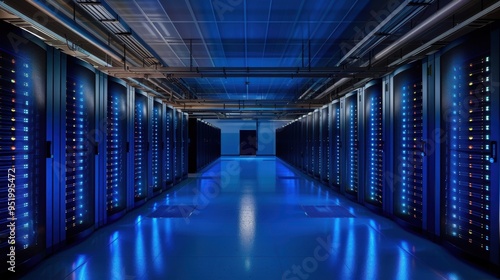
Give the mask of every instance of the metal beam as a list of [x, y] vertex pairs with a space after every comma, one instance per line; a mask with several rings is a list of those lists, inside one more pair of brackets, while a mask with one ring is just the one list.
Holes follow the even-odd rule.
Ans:
[[112, 76], [123, 78], [223, 78], [257, 77], [282, 78], [316, 78], [347, 77], [377, 77], [386, 74], [390, 69], [383, 67], [376, 68], [366, 67], [353, 67], [349, 68], [341, 67], [317, 68], [287, 67], [198, 67], [194, 68], [188, 67], [128, 67], [126, 70], [121, 67], [99, 67], [100, 70]]

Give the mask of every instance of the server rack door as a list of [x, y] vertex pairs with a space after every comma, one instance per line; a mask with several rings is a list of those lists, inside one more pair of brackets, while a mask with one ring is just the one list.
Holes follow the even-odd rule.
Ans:
[[96, 74], [91, 67], [74, 58], [68, 58], [67, 66], [66, 89], [66, 129], [65, 133], [66, 141], [66, 160], [65, 191], [66, 213], [65, 221], [66, 239], [71, 240], [81, 234], [85, 234], [95, 226], [95, 190], [94, 169], [96, 149], [96, 143], [89, 136], [94, 131], [95, 123], [95, 100]]
[[307, 126], [306, 117], [304, 116], [299, 119], [300, 123], [299, 128], [299, 132], [300, 143], [299, 148], [300, 146], [300, 150], [299, 166], [301, 170], [306, 171], [306, 167], [307, 149]]
[[204, 132], [204, 128], [200, 120], [193, 118], [189, 118], [188, 123], [190, 128], [189, 131], [189, 137], [191, 140], [189, 144], [189, 161], [188, 168], [190, 173], [195, 173], [203, 166], [204, 162], [204, 156], [202, 152], [203, 151], [204, 141], [203, 136]]
[[382, 128], [383, 124], [382, 83], [379, 81], [375, 81], [374, 83], [367, 85], [364, 91], [364, 107], [365, 113], [364, 117], [365, 141], [365, 162], [366, 178], [364, 186], [365, 190], [364, 201], [377, 207], [382, 207], [383, 201], [383, 139]]
[[148, 128], [148, 97], [137, 91], [135, 93], [134, 116], [134, 199], [136, 203], [144, 201], [148, 196], [148, 153], [149, 149]]
[[296, 119], [292, 124], [292, 150], [293, 148], [292, 155], [292, 162], [293, 166], [297, 167], [299, 166], [300, 154], [300, 132], [301, 134], [300, 127], [300, 122]]
[[310, 113], [306, 116], [306, 138], [307, 144], [306, 149], [306, 171], [308, 174], [312, 174], [313, 167], [314, 161], [314, 155], [313, 134], [313, 115], [314, 114]]
[[358, 110], [357, 101], [358, 95], [356, 91], [347, 95], [343, 99], [343, 115], [341, 115], [342, 122], [344, 126], [343, 131], [343, 137], [345, 145], [343, 145], [343, 149], [344, 159], [341, 168], [343, 167], [343, 178], [341, 183], [343, 192], [353, 197], [357, 197], [358, 189]]
[[332, 127], [331, 136], [332, 134], [331, 147], [331, 154], [330, 177], [330, 184], [335, 190], [340, 190], [341, 180], [342, 176], [341, 171], [341, 150], [343, 142], [342, 143], [341, 124], [341, 104], [340, 100], [335, 100], [331, 105], [331, 110], [332, 114], [331, 119]]
[[162, 155], [161, 151], [162, 149], [161, 145], [162, 126], [162, 103], [155, 101], [153, 103], [151, 120], [152, 124], [151, 145], [151, 160], [150, 165], [149, 172], [151, 172], [151, 184], [153, 192], [161, 191], [163, 187], [161, 183], [162, 181]]
[[182, 162], [182, 133], [181, 129], [182, 121], [182, 113], [178, 111], [174, 111], [174, 117], [175, 115], [174, 124], [174, 144], [175, 148], [174, 161], [175, 162], [174, 169], [174, 181], [176, 182], [180, 181], [182, 174], [181, 166]]
[[422, 227], [423, 217], [423, 108], [422, 75], [422, 69], [421, 64], [417, 64], [403, 68], [395, 73], [393, 78], [394, 116], [394, 168], [393, 172], [394, 176], [393, 187], [393, 214], [400, 219], [416, 227]]
[[[19, 45], [17, 51], [12, 51], [10, 41], [3, 35], [0, 36], [0, 70], [0, 148], [2, 152], [2, 159], [0, 163], [2, 170], [2, 184], [0, 188], [0, 202], [2, 206], [0, 210], [0, 234], [4, 237], [0, 241], [2, 268], [0, 275], [7, 274], [11, 277], [15, 274], [7, 270], [11, 268], [18, 272], [25, 262], [44, 252], [45, 244], [45, 205], [46, 165], [45, 161], [46, 133], [46, 86], [47, 68], [46, 51], [30, 41]], [[12, 27], [0, 24], [4, 35], [15, 34], [7, 30]], [[7, 262], [12, 259], [8, 255], [15, 254], [15, 268]], [[15, 245], [8, 237], [15, 234]], [[10, 227], [13, 222], [16, 226]], [[10, 249], [15, 246], [15, 250]]]
[[313, 116], [313, 151], [314, 155], [313, 162], [313, 175], [318, 178], [320, 177], [321, 151], [320, 133], [321, 117], [321, 111], [318, 109], [314, 111]]
[[167, 105], [165, 115], [165, 123], [166, 121], [164, 139], [165, 143], [164, 156], [164, 160], [163, 177], [165, 186], [168, 187], [173, 184], [173, 160], [174, 156], [173, 139], [173, 109]]
[[[491, 85], [493, 81], [498, 81], [499, 54], [492, 55], [489, 48], [478, 46], [477, 41], [482, 39], [482, 46], [487, 46], [489, 34], [460, 44], [443, 53], [440, 58], [441, 78], [441, 123], [446, 136], [441, 155], [442, 193], [441, 201], [442, 211], [442, 233], [447, 241], [477, 258], [500, 266], [499, 254], [498, 185], [499, 173], [493, 170], [498, 170], [497, 150], [499, 114], [499, 96], [491, 90], [493, 86], [498, 90], [498, 85]], [[494, 51], [498, 52], [498, 43]]]
[[183, 113], [182, 116], [182, 137], [183, 147], [182, 151], [183, 153], [182, 174], [184, 178], [187, 177], [188, 173], [188, 163], [189, 157], [188, 159], [189, 152], [188, 154], [189, 142], [189, 132], [188, 119], [189, 117], [187, 113]]
[[329, 152], [330, 150], [329, 145], [330, 141], [329, 130], [329, 105], [321, 109], [321, 148], [321, 156], [322, 162], [321, 160], [320, 167], [321, 179], [324, 183], [329, 181], [329, 171], [330, 161]]
[[127, 159], [127, 94], [126, 84], [116, 79], [109, 77], [108, 82], [107, 109], [107, 134], [106, 138], [107, 144], [106, 171], [106, 189], [107, 193], [106, 202], [106, 211], [108, 216], [124, 211], [127, 207], [127, 179], [126, 175]]

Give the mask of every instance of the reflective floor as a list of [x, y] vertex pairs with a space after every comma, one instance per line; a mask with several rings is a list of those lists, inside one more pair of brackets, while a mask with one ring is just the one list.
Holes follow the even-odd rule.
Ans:
[[258, 279], [474, 279], [492, 279], [493, 277], [456, 258], [438, 245], [404, 230], [389, 219], [377, 215], [360, 205], [350, 201], [289, 167], [273, 157], [244, 158], [234, 157], [223, 157], [200, 174], [193, 175], [173, 190], [150, 201], [144, 206], [131, 212], [115, 223], [100, 229], [83, 242], [49, 258], [33, 269], [26, 279]]

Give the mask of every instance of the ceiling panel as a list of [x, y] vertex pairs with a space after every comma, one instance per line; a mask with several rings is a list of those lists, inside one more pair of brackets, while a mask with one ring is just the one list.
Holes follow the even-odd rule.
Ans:
[[[131, 1], [105, 0], [118, 15], [123, 18], [154, 51], [165, 65], [175, 67], [180, 66], [213, 67], [333, 67], [372, 28], [399, 5], [399, 1], [369, 0], [318, 0], [314, 1], [298, 0], [178, 0], [135, 0]], [[292, 100], [299, 97], [313, 85], [327, 84], [325, 78], [249, 78], [219, 78], [215, 79], [197, 78], [183, 79], [188, 87], [195, 90], [199, 98], [217, 97], [237, 99], [242, 98], [259, 98]], [[141, 13], [133, 12], [136, 7], [141, 8]]]

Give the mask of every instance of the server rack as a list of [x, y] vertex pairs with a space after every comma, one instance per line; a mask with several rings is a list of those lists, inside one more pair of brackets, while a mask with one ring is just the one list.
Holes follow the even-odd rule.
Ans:
[[149, 122], [148, 120], [149, 116], [148, 111], [148, 97], [137, 89], [135, 92], [134, 117], [134, 172], [134, 200], [136, 205], [143, 203], [148, 197], [148, 163], [149, 139], [148, 126]]
[[189, 117], [187, 113], [182, 113], [182, 124], [181, 128], [182, 132], [182, 165], [181, 163], [182, 178], [186, 178], [188, 174], [188, 166], [189, 144], [189, 130], [188, 119]]
[[341, 103], [339, 99], [336, 100], [331, 103], [331, 138], [332, 140], [330, 145], [331, 147], [331, 152], [330, 159], [331, 157], [330, 172], [330, 180], [329, 182], [332, 187], [340, 192], [341, 180], [343, 176], [341, 171], [342, 161], [341, 155], [342, 155], [341, 148], [342, 150], [341, 117]]
[[[500, 72], [499, 66], [500, 58], [498, 53], [500, 33], [498, 29], [492, 33], [483, 31], [479, 36], [457, 42], [444, 51], [440, 56], [441, 126], [445, 135], [441, 153], [441, 234], [448, 243], [479, 260], [496, 266], [497, 272], [500, 265], [499, 186], [498, 141], [500, 132], [498, 126], [500, 119], [500, 99], [498, 95]], [[477, 41], [483, 41], [480, 46]]]
[[[189, 118], [189, 172], [193, 173], [197, 172], [215, 160], [220, 157], [220, 144], [221, 130], [211, 124], [195, 118]], [[277, 147], [277, 155], [282, 157], [286, 154], [283, 149], [284, 145], [280, 148]], [[283, 138], [279, 131], [283, 131], [283, 129], [277, 131], [277, 141], [282, 143]]]
[[321, 126], [321, 111], [318, 109], [316, 109], [313, 114], [313, 156], [313, 164], [312, 173], [314, 177], [319, 178], [320, 178], [321, 174], [321, 170], [320, 172], [322, 158], [321, 157], [322, 154], [321, 149], [321, 130], [320, 132]]
[[417, 228], [422, 228], [424, 215], [423, 197], [425, 177], [424, 179], [423, 153], [424, 145], [423, 137], [424, 133], [423, 112], [424, 108], [422, 84], [422, 64], [419, 62], [414, 64], [403, 67], [394, 72], [392, 79], [393, 95], [393, 102], [394, 146], [393, 153], [394, 159], [392, 184], [393, 190], [393, 214], [399, 220]]
[[305, 132], [306, 138], [306, 154], [305, 152], [306, 161], [305, 159], [306, 165], [306, 173], [312, 175], [313, 172], [312, 172], [314, 160], [314, 156], [313, 135], [313, 114], [312, 112], [306, 115], [306, 120], [305, 124], [306, 128]]
[[330, 106], [328, 105], [321, 108], [321, 131], [320, 135], [321, 147], [321, 158], [320, 167], [321, 181], [326, 183], [329, 182], [330, 168], [330, 127], [330, 122], [329, 124], [330, 116], [329, 112]]
[[[0, 43], [0, 138], [2, 177], [2, 184], [0, 188], [0, 202], [3, 206], [0, 210], [0, 234], [4, 237], [0, 241], [2, 268], [0, 275], [13, 273], [9, 271], [12, 252], [11, 247], [15, 247], [15, 268], [16, 272], [45, 253], [46, 237], [46, 224], [45, 214], [46, 198], [45, 191], [47, 167], [45, 157], [50, 157], [50, 151], [46, 151], [46, 130], [47, 126], [46, 111], [47, 70], [46, 49], [33, 42], [27, 41], [19, 45], [14, 51], [6, 35], [18, 35], [9, 25], [1, 23], [2, 32]], [[15, 233], [15, 245], [8, 237]], [[16, 225], [10, 228], [12, 222]]]
[[165, 127], [164, 141], [165, 145], [164, 154], [164, 168], [163, 173], [164, 185], [169, 188], [174, 182], [173, 176], [174, 156], [174, 143], [173, 139], [174, 113], [174, 109], [166, 105], [165, 111], [165, 115], [164, 119]]
[[301, 124], [299, 120], [295, 120], [292, 124], [292, 132], [294, 136], [292, 138], [292, 147], [293, 151], [292, 158], [293, 165], [299, 169], [301, 157], [301, 151], [303, 148], [303, 146], [301, 142], [301, 135], [302, 131], [300, 130], [300, 126]]
[[106, 143], [107, 147], [106, 156], [106, 212], [108, 217], [118, 215], [124, 212], [127, 208], [127, 160], [128, 149], [127, 128], [127, 91], [126, 84], [122, 81], [115, 78], [109, 77], [107, 85], [107, 128]]
[[65, 161], [65, 222], [66, 240], [73, 240], [89, 233], [95, 228], [95, 157], [97, 153], [97, 144], [91, 136], [95, 128], [95, 110], [96, 74], [93, 67], [74, 58], [68, 58], [67, 62], [65, 120], [65, 144], [66, 148]]
[[349, 198], [357, 199], [358, 191], [358, 162], [359, 158], [358, 149], [358, 90], [350, 93], [341, 98], [341, 136], [342, 142], [346, 144], [342, 146], [341, 159], [341, 171], [342, 175], [341, 188], [341, 192], [346, 194]]
[[182, 177], [182, 132], [181, 128], [182, 122], [182, 112], [175, 110], [174, 113], [174, 138], [173, 136], [174, 142], [174, 182], [176, 183], [180, 181]]
[[364, 101], [364, 123], [365, 137], [364, 150], [366, 179], [364, 183], [364, 202], [381, 209], [383, 205], [384, 182], [383, 181], [384, 172], [383, 159], [383, 124], [384, 120], [383, 111], [383, 92], [382, 81], [376, 80], [366, 85], [363, 92]]
[[163, 190], [162, 179], [162, 173], [163, 175], [162, 166], [162, 138], [163, 132], [162, 130], [163, 126], [162, 122], [163, 118], [162, 116], [163, 110], [161, 102], [157, 101], [153, 101], [151, 116], [151, 157], [150, 164], [148, 169], [150, 174], [149, 175], [150, 180], [149, 184], [151, 187], [153, 192], [158, 192]]
[[300, 150], [299, 148], [298, 166], [300, 170], [305, 171], [306, 169], [306, 164], [305, 159], [306, 157], [307, 147], [306, 122], [306, 115], [299, 117], [298, 121], [299, 123], [297, 129], [299, 133], [299, 141], [298, 141], [301, 145]]

